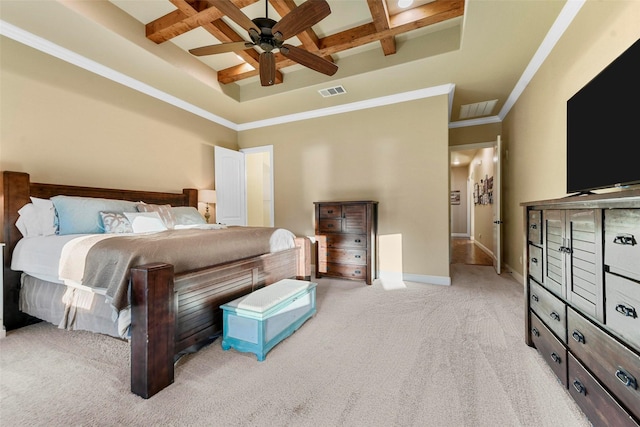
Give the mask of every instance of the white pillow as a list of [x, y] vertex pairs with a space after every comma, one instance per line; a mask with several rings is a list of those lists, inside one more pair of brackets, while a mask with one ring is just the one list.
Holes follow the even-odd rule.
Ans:
[[40, 221], [41, 231], [44, 236], [57, 234], [56, 213], [53, 203], [50, 199], [43, 199], [34, 197], [30, 197], [31, 201], [38, 212], [38, 217]]
[[50, 200], [34, 198], [31, 198], [32, 202], [25, 205], [18, 211], [19, 217], [16, 222], [16, 226], [20, 232], [24, 237], [45, 236], [56, 234], [57, 228], [55, 222], [55, 210]]
[[168, 230], [161, 218], [158, 212], [124, 212], [124, 214], [130, 221], [134, 233], [141, 233], [156, 232]]

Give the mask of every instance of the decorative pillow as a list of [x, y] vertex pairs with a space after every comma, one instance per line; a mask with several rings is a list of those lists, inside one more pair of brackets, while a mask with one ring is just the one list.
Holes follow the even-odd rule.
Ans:
[[133, 229], [131, 223], [127, 217], [123, 213], [115, 212], [100, 212], [104, 233], [133, 233]]
[[207, 224], [204, 218], [198, 211], [195, 207], [182, 206], [180, 207], [172, 207], [171, 211], [175, 219], [175, 226], [180, 225], [184, 225]]
[[59, 229], [59, 235], [74, 234], [97, 234], [102, 233], [100, 212], [136, 212], [136, 203], [131, 201], [96, 198], [67, 196], [54, 196], [51, 199], [58, 215]]
[[147, 204], [144, 203], [136, 205], [138, 212], [157, 212], [165, 225], [169, 229], [173, 229], [175, 225], [176, 221], [172, 211], [170, 205], [161, 205]]
[[165, 231], [167, 228], [157, 212], [125, 212], [124, 214], [130, 222], [134, 233], [143, 233]]

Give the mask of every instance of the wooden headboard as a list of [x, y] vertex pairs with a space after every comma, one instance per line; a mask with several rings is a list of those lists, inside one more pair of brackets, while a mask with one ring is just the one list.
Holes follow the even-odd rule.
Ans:
[[30, 196], [47, 199], [59, 195], [116, 199], [132, 201], [143, 201], [150, 204], [169, 204], [173, 206], [192, 206], [197, 208], [198, 193], [196, 189], [183, 189], [182, 193], [171, 193], [87, 187], [52, 184], [31, 183], [29, 174], [20, 172], [3, 171], [1, 179], [2, 197], [2, 210], [0, 214], [2, 221], [2, 227], [0, 241], [5, 243], [3, 272], [4, 288], [4, 323], [8, 330], [21, 326], [23, 322], [24, 315], [18, 311], [18, 296], [20, 273], [10, 270], [12, 252], [15, 246], [22, 236], [14, 224], [18, 218], [18, 210], [30, 201]]

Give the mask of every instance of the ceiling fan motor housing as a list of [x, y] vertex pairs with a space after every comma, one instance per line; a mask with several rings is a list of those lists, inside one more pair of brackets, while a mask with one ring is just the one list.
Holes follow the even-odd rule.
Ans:
[[272, 28], [277, 22], [269, 18], [256, 18], [251, 21], [260, 29], [260, 34], [250, 31], [249, 34], [254, 43], [262, 48], [264, 51], [269, 52], [276, 48], [280, 48], [284, 41], [274, 37], [272, 33]]

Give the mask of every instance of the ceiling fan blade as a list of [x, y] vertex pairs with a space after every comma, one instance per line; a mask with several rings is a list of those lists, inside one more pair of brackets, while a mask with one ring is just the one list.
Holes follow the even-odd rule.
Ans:
[[263, 86], [270, 86], [274, 84], [276, 75], [276, 66], [275, 55], [271, 51], [261, 53], [259, 59], [259, 72], [261, 84]]
[[298, 63], [321, 73], [331, 76], [337, 72], [338, 66], [333, 63], [305, 50], [285, 43], [280, 49], [280, 52], [286, 57]]
[[190, 53], [196, 56], [202, 56], [221, 53], [241, 51], [254, 46], [251, 42], [230, 42], [226, 43], [219, 44], [200, 47], [188, 50]]
[[239, 25], [246, 30], [250, 32], [251, 29], [255, 30], [259, 35], [260, 29], [254, 24], [252, 20], [247, 17], [236, 5], [229, 0], [216, 0], [214, 1], [209, 1], [208, 4], [216, 8], [234, 22]]
[[[272, 27], [272, 33], [277, 40], [283, 41], [311, 27], [319, 22], [331, 13], [330, 7], [326, 0], [308, 0], [297, 7], [287, 14], [277, 23]], [[282, 35], [275, 34], [279, 33]]]

